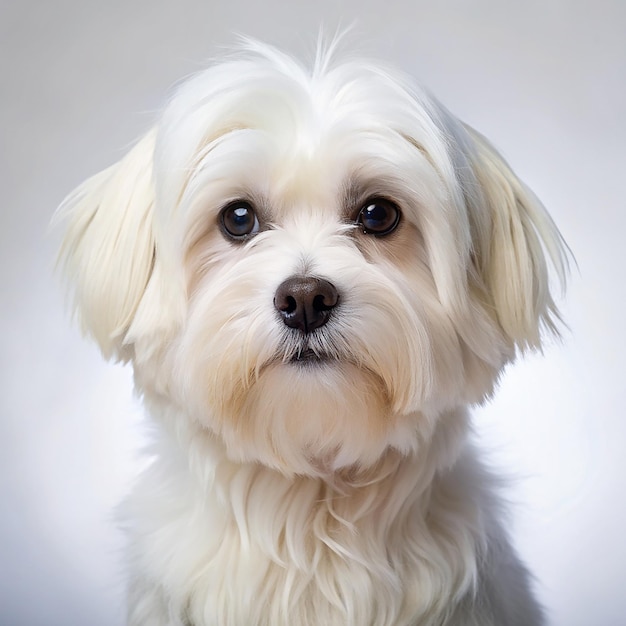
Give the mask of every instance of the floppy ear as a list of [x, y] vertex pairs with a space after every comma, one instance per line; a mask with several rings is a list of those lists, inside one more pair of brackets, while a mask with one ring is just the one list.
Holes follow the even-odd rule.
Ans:
[[66, 229], [59, 257], [67, 281], [74, 295], [74, 305], [84, 331], [91, 335], [99, 345], [105, 357], [126, 360], [132, 356], [123, 341], [144, 293], [153, 270], [155, 255], [153, 224], [154, 189], [152, 177], [155, 132], [151, 131], [121, 161], [89, 179], [68, 196], [57, 212], [54, 221], [63, 223]]
[[557, 336], [560, 316], [551, 294], [549, 264], [553, 266], [563, 288], [567, 271], [567, 248], [556, 226], [538, 199], [516, 176], [505, 161], [484, 137], [467, 126], [472, 145], [469, 161], [479, 186], [478, 194], [473, 194], [474, 201], [484, 205], [469, 220], [475, 219], [478, 214], [483, 222], [479, 225], [473, 224], [476, 265], [498, 321], [505, 334], [519, 349], [540, 348], [542, 329]]

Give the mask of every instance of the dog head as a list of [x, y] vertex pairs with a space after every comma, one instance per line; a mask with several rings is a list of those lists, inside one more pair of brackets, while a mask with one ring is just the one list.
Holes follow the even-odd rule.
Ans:
[[439, 416], [459, 406], [480, 401], [491, 393], [500, 371], [518, 350], [540, 347], [543, 331], [556, 332], [558, 313], [549, 289], [549, 263], [563, 278], [565, 261], [563, 241], [547, 213], [488, 142], [403, 78], [372, 63], [351, 60], [334, 64], [331, 54], [320, 56], [312, 72], [270, 47], [249, 42], [246, 50], [192, 78], [177, 91], [158, 124], [120, 162], [86, 182], [67, 199], [59, 213], [67, 228], [61, 255], [82, 323], [107, 356], [132, 361], [138, 385], [151, 401], [172, 406], [219, 437], [234, 460], [260, 462], [286, 471], [309, 472], [322, 465], [330, 469], [375, 463], [390, 447], [407, 454], [429, 439]]

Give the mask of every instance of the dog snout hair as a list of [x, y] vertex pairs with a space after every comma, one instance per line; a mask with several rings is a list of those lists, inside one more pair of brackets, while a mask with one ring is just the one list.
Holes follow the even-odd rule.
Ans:
[[297, 329], [306, 334], [326, 324], [330, 317], [332, 311], [337, 305], [339, 301], [339, 293], [334, 285], [329, 281], [319, 277], [291, 276], [281, 283], [275, 292], [274, 305], [286, 325], [291, 328]]

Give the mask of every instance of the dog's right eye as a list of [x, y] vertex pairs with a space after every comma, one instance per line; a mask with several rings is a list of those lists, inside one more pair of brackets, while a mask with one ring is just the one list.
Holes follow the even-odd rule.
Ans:
[[235, 239], [243, 239], [251, 235], [258, 233], [260, 228], [258, 219], [252, 205], [244, 201], [237, 201], [230, 204], [223, 209], [220, 215], [221, 224], [224, 232], [228, 237]]

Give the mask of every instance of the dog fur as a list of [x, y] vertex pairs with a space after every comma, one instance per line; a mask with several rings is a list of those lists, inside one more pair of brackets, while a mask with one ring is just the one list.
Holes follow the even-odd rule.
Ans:
[[[311, 70], [271, 46], [247, 40], [242, 50], [215, 63], [180, 86], [155, 127], [118, 163], [84, 183], [65, 202], [58, 214], [65, 230], [61, 258], [83, 329], [97, 342], [106, 357], [132, 362], [137, 388], [154, 423], [153, 459], [124, 505], [130, 572], [128, 623], [132, 626], [536, 626], [543, 623], [542, 612], [532, 595], [528, 575], [507, 538], [495, 481], [468, 437], [468, 407], [489, 398], [505, 365], [523, 350], [540, 348], [544, 336], [557, 334], [559, 315], [550, 290], [549, 265], [563, 281], [566, 269], [565, 246], [549, 215], [490, 144], [401, 74], [376, 63], [348, 57], [339, 61], [332, 45], [319, 53]], [[330, 283], [336, 300], [317, 328], [290, 326], [275, 300], [282, 285], [293, 279]], [[234, 205], [253, 225], [249, 233], [233, 236], [224, 215]], [[369, 230], [370, 214], [398, 217], [387, 234]]]

